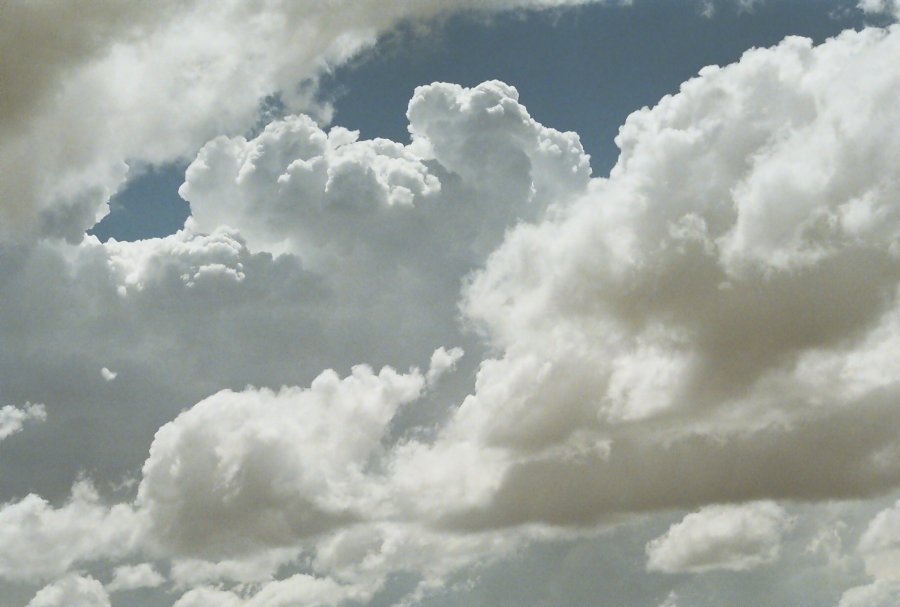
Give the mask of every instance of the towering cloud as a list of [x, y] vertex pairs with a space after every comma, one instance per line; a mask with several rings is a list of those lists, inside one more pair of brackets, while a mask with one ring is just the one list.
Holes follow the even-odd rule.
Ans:
[[[451, 458], [459, 464], [440, 480], [484, 489], [482, 494], [442, 506], [448, 524], [479, 527], [533, 522], [585, 525], [622, 513], [764, 498], [819, 499], [871, 495], [900, 483], [896, 359], [900, 349], [898, 171], [900, 105], [894, 104], [900, 81], [894, 62], [900, 51], [900, 28], [846, 33], [815, 48], [808, 39], [789, 38], [774, 48], [748, 51], [738, 63], [722, 68], [710, 67], [656, 106], [630, 115], [616, 140], [623, 153], [608, 179], [597, 179], [582, 200], [541, 222], [516, 228], [466, 288], [463, 309], [503, 355], [482, 363], [474, 393], [462, 404], [435, 444], [406, 449], [408, 457]], [[402, 457], [396, 467], [405, 485], [412, 482]]]

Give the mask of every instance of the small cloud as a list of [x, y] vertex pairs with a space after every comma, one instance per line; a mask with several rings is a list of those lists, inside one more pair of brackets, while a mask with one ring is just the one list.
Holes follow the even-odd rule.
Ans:
[[112, 581], [106, 585], [106, 589], [111, 592], [140, 589], [141, 588], [154, 588], [160, 586], [165, 582], [165, 578], [155, 570], [151, 564], [146, 563], [135, 565], [129, 565], [117, 567], [114, 572]]
[[118, 373], [113, 371], [106, 367], [101, 368], [101, 375], [104, 380], [108, 382], [112, 381], [117, 377]]
[[434, 386], [436, 383], [446, 372], [454, 370], [457, 362], [463, 356], [464, 352], [462, 348], [455, 347], [448, 350], [441, 346], [432, 354], [429, 369], [426, 375], [426, 381], [428, 386]]
[[794, 524], [784, 510], [775, 503], [766, 501], [734, 506], [710, 506], [688, 515], [679, 523], [672, 526], [666, 533], [647, 544], [648, 570], [669, 573], [701, 573], [714, 570], [744, 571], [772, 562], [779, 557], [782, 534]]
[[44, 405], [38, 404], [26, 403], [26, 406], [20, 408], [9, 405], [0, 408], [0, 441], [22, 430], [26, 421], [46, 421], [46, 410]]

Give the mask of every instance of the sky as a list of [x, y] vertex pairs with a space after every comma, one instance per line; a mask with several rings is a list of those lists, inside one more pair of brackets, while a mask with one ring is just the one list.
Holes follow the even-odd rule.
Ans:
[[900, 6], [895, 0], [441, 0], [66, 2], [10, 0], [0, 8], [0, 607], [585, 607], [897, 607], [900, 597], [900, 111]]

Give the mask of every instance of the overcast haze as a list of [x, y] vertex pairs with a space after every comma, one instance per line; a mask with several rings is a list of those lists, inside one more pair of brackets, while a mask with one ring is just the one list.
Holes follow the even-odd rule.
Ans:
[[70, 2], [9, 0], [0, 14], [0, 607], [728, 607], [898, 607], [900, 600], [900, 28], [897, 0], [439, 0]]

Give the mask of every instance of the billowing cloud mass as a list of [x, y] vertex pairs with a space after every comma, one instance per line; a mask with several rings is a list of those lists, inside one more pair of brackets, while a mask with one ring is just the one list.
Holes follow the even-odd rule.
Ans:
[[[0, 398], [12, 403], [45, 402], [0, 408], [0, 441], [41, 420], [0, 446], [0, 531], [0, 579], [28, 590], [31, 607], [104, 607], [127, 592], [168, 594], [175, 607], [269, 607], [416, 602], [536, 541], [594, 537], [618, 523], [679, 509], [691, 512], [660, 536], [641, 535], [632, 554], [652, 572], [696, 574], [724, 570], [760, 576], [802, 527], [788, 503], [883, 497], [900, 488], [900, 376], [900, 164], [900, 26], [848, 31], [819, 45], [794, 36], [724, 67], [707, 67], [674, 94], [629, 116], [615, 140], [622, 153], [609, 176], [594, 178], [578, 135], [543, 126], [528, 113], [515, 87], [496, 80], [470, 87], [438, 82], [416, 88], [407, 110], [410, 143], [361, 139], [359, 133], [321, 124], [328, 109], [314, 100], [316, 75], [356, 54], [397, 22], [457, 9], [539, 7], [577, 2], [534, 0], [319, 3], [196, 1], [68, 12], [71, 27], [49, 26], [49, 3], [12, 4], [1, 19], [0, 77], [17, 85], [0, 102], [0, 176], [0, 218]], [[191, 159], [181, 191], [193, 215], [176, 235], [128, 243], [83, 236], [134, 166]], [[857, 528], [857, 577], [832, 595], [841, 607], [887, 607], [897, 600], [899, 518], [896, 504]], [[42, 48], [34, 70], [23, 70], [6, 49]], [[250, 132], [274, 94], [287, 113]], [[689, 604], [668, 586], [647, 605]], [[888, 11], [888, 3], [863, 2], [865, 11]]]
[[[466, 399], [435, 444], [408, 450], [411, 456], [456, 460], [444, 476], [422, 475], [424, 485], [460, 479], [484, 492], [442, 507], [448, 524], [477, 527], [533, 522], [585, 525], [622, 513], [767, 498], [817, 499], [872, 495], [900, 483], [896, 361], [900, 332], [897, 167], [900, 75], [893, 67], [900, 50], [900, 28], [846, 33], [815, 48], [808, 39], [789, 38], [774, 48], [748, 51], [738, 64], [706, 68], [675, 95], [630, 116], [616, 141], [623, 151], [609, 178], [595, 180], [585, 197], [543, 223], [517, 227], [465, 289], [464, 310], [503, 355], [482, 363], [473, 395]], [[402, 457], [396, 467], [410, 484], [411, 479]], [[468, 459], [450, 455], [476, 450]]]
[[316, 109], [314, 81], [323, 70], [345, 61], [373, 43], [379, 34], [405, 20], [426, 18], [461, 9], [488, 11], [578, 4], [581, 0], [500, 0], [485, 2], [430, 0], [415, 3], [372, 0], [342, 4], [340, 9], [317, 1], [257, 3], [165, 0], [152, 5], [132, 0], [111, 8], [103, 4], [61, 7], [54, 2], [7, 2], [0, 27], [0, 78], [4, 83], [0, 128], [0, 173], [17, 177], [0, 179], [0, 222], [10, 234], [10, 227], [31, 226], [44, 234], [64, 236], [74, 242], [104, 214], [108, 197], [124, 183], [129, 166], [165, 162], [193, 155], [205, 141], [221, 133], [241, 133], [254, 125], [264, 99], [274, 96], [291, 111]]
[[46, 410], [43, 405], [27, 403], [24, 407], [21, 408], [10, 405], [0, 408], [0, 441], [22, 430], [23, 426], [28, 422], [33, 421], [42, 421], [46, 420]]
[[[412, 144], [404, 145], [383, 139], [358, 141], [358, 133], [337, 127], [326, 133], [306, 116], [295, 116], [271, 123], [254, 140], [220, 138], [206, 144], [188, 170], [180, 194], [189, 201], [199, 229], [209, 231], [225, 224], [239, 230], [252, 250], [296, 253], [308, 266], [332, 271], [366, 270], [352, 277], [356, 285], [372, 272], [383, 273], [400, 246], [406, 251], [429, 248], [435, 250], [422, 261], [403, 254], [403, 264], [425, 263], [436, 258], [445, 264], [469, 259], [497, 241], [513, 216], [517, 220], [539, 217], [550, 203], [558, 203], [586, 188], [591, 169], [576, 133], [561, 133], [537, 123], [519, 102], [516, 89], [500, 82], [487, 82], [471, 89], [439, 83], [417, 88], [407, 111]], [[356, 260], [348, 269], [347, 256]], [[369, 260], [373, 267], [358, 267]]]
[[0, 505], [0, 578], [19, 580], [44, 580], [63, 575], [75, 564], [117, 557], [127, 554], [135, 548], [139, 532], [139, 522], [129, 506], [121, 504], [110, 507], [102, 502], [95, 488], [88, 481], [79, 481], [73, 488], [71, 497], [61, 507], [55, 508], [39, 496], [31, 494], [18, 501]]
[[669, 573], [702, 573], [715, 570], [743, 571], [773, 562], [779, 557], [782, 535], [791, 527], [791, 520], [783, 509], [773, 502], [755, 502], [737, 506], [708, 506], [697, 512], [688, 515], [680, 522], [672, 526], [666, 533], [647, 544], [647, 569]]
[[361, 365], [344, 380], [328, 370], [313, 381], [309, 389], [225, 391], [209, 397], [162, 428], [156, 435], [144, 468], [137, 503], [151, 518], [153, 540], [176, 550], [179, 554], [220, 557], [252, 552], [255, 547], [283, 547], [372, 515], [382, 499], [363, 476], [399, 406], [419, 398], [426, 382], [418, 370], [402, 376], [387, 367], [377, 374]]

